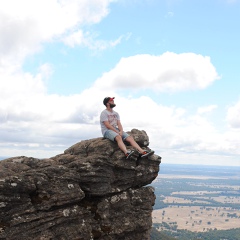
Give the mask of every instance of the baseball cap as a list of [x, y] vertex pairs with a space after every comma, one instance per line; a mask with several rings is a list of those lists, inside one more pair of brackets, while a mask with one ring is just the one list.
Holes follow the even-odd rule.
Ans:
[[108, 102], [113, 100], [114, 99], [116, 98], [114, 97], [105, 97], [103, 101], [103, 103], [105, 106]]

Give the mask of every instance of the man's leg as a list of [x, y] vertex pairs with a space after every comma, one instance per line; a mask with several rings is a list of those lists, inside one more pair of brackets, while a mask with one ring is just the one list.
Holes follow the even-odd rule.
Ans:
[[122, 136], [119, 135], [115, 137], [115, 139], [119, 147], [124, 153], [126, 157], [126, 159], [128, 159], [133, 155], [135, 151], [133, 150], [127, 150], [127, 149], [123, 141]]
[[115, 139], [119, 147], [124, 153], [125, 155], [127, 153], [127, 149], [123, 141], [121, 136], [119, 135], [115, 137]]
[[118, 146], [123, 153], [125, 154], [127, 160], [128, 159], [134, 154], [134, 151], [132, 150], [127, 150], [127, 149], [123, 141], [122, 136], [121, 136], [115, 132], [111, 130], [107, 130], [104, 135], [104, 137], [114, 142], [114, 141], [117, 142]]
[[128, 141], [133, 147], [137, 149], [140, 153], [141, 158], [143, 158], [151, 155], [155, 152], [151, 150], [150, 151], [146, 150], [143, 150], [135, 141], [132, 136], [128, 136], [125, 140], [126, 141]]
[[105, 133], [104, 137], [114, 142], [114, 140], [116, 141], [119, 147], [124, 153], [125, 154], [127, 153], [127, 149], [123, 141], [121, 136], [115, 132], [111, 130], [107, 130]]
[[129, 136], [124, 140], [130, 143], [131, 145], [132, 146], [137, 149], [140, 153], [143, 153], [144, 151], [135, 141], [132, 136]]

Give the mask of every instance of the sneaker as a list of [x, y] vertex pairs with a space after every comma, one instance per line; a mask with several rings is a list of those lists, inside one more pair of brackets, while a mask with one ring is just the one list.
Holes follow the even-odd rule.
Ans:
[[145, 158], [146, 157], [154, 154], [154, 151], [152, 150], [149, 151], [145, 150], [144, 152], [140, 154], [140, 156], [141, 158]]
[[133, 150], [128, 150], [126, 154], [125, 153], [126, 159], [128, 159], [133, 155], [135, 151]]

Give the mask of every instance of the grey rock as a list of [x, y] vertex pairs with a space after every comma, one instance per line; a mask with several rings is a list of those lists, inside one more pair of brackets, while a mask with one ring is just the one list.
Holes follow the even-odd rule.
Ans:
[[[0, 239], [13, 240], [31, 239], [41, 240], [60, 239], [64, 240], [81, 239], [87, 240], [94, 239], [108, 240], [113, 239], [140, 240], [149, 239], [152, 222], [151, 215], [155, 200], [154, 189], [149, 185], [158, 175], [161, 157], [155, 154], [141, 160], [136, 152], [128, 161], [116, 144], [104, 138], [95, 138], [77, 143], [58, 155], [48, 159], [39, 159], [22, 156], [15, 157], [0, 161]], [[146, 132], [133, 129], [130, 133], [142, 148], [148, 149], [149, 141]], [[126, 146], [131, 149], [131, 146]]]

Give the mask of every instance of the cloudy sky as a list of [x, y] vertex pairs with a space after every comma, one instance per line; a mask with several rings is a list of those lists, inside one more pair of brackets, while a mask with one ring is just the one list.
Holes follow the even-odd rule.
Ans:
[[102, 101], [105, 96], [115, 96], [116, 109], [120, 114], [125, 132], [135, 128], [146, 131], [150, 139], [150, 148], [154, 149], [162, 158], [162, 163], [225, 165], [240, 166], [240, 34], [239, 30], [240, 14], [240, 0], [67, 0], [0, 0], [0, 157], [9, 157], [22, 155], [39, 158], [51, 157], [61, 153], [70, 146], [82, 140], [100, 137], [99, 115], [104, 108]]

